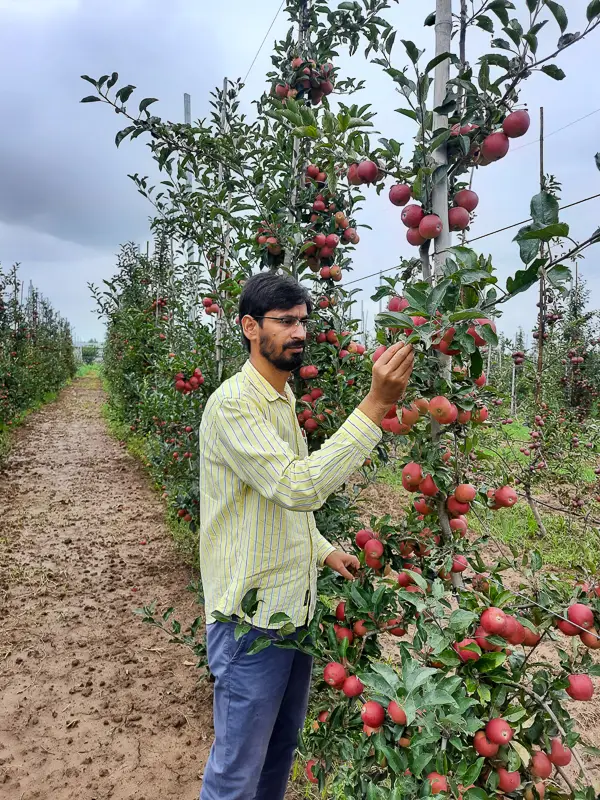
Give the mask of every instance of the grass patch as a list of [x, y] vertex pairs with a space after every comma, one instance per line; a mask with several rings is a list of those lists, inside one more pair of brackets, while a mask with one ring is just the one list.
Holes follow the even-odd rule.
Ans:
[[[560, 569], [584, 568], [591, 572], [597, 572], [600, 568], [600, 536], [591, 525], [585, 526], [577, 519], [567, 514], [555, 513], [539, 510], [547, 533], [545, 538], [539, 532], [530, 508], [524, 500], [520, 500], [514, 508], [487, 513], [483, 526], [472, 513], [469, 517], [469, 526], [475, 532], [480, 534], [489, 533], [502, 542], [522, 553], [533, 550], [539, 550], [545, 563]], [[403, 493], [400, 469], [389, 466], [380, 471], [378, 480]]]
[[584, 527], [580, 522], [567, 515], [543, 512], [541, 515], [547, 534], [546, 538], [540, 534], [530, 508], [524, 501], [520, 501], [514, 508], [491, 513], [486, 521], [486, 525], [482, 525], [472, 514], [469, 520], [469, 526], [476, 532], [481, 534], [489, 532], [499, 540], [520, 552], [535, 550], [539, 551], [545, 563], [561, 569], [583, 568], [596, 573], [600, 567], [600, 537], [591, 526]]
[[100, 377], [102, 373], [102, 364], [81, 364], [78, 368], [77, 372], [75, 377], [78, 378], [91, 376], [95, 376]]

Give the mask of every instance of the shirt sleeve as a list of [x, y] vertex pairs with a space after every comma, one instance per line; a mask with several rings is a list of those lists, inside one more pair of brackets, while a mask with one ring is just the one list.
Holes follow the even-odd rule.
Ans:
[[336, 550], [318, 530], [314, 525], [312, 531], [313, 546], [316, 554], [316, 560], [319, 565], [323, 566], [327, 557]]
[[[278, 434], [276, 428], [251, 404], [239, 398], [228, 399], [221, 403], [216, 419], [219, 451], [223, 459], [239, 478], [266, 498], [289, 510], [312, 511], [319, 509], [330, 494], [340, 487], [361, 464], [381, 439], [381, 429], [359, 410], [355, 410], [333, 436], [307, 458], [300, 458]], [[324, 545], [320, 543], [319, 552], [324, 552]]]

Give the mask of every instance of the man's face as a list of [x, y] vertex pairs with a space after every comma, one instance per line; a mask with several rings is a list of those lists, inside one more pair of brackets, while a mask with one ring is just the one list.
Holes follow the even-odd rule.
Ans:
[[287, 310], [271, 310], [262, 321], [262, 326], [259, 330], [259, 350], [261, 355], [270, 362], [273, 366], [282, 371], [291, 371], [301, 366], [303, 361], [306, 342], [306, 326], [296, 324], [296, 320], [307, 320], [307, 309], [306, 305], [302, 304]]

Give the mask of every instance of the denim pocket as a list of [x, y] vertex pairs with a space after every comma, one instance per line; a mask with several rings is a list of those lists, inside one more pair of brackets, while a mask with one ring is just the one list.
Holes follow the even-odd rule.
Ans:
[[260, 629], [253, 628], [242, 636], [236, 642], [234, 635], [235, 625], [231, 625], [231, 632], [232, 642], [230, 650], [231, 654], [230, 663], [233, 663], [237, 661], [247, 653], [254, 641], [261, 636], [266, 635], [270, 635], [269, 631]]

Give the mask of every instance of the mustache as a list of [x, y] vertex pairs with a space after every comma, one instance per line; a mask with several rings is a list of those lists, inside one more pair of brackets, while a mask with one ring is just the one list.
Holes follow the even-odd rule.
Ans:
[[301, 348], [303, 352], [306, 348], [307, 347], [303, 344], [292, 344], [285, 345], [284, 349], [299, 349]]

